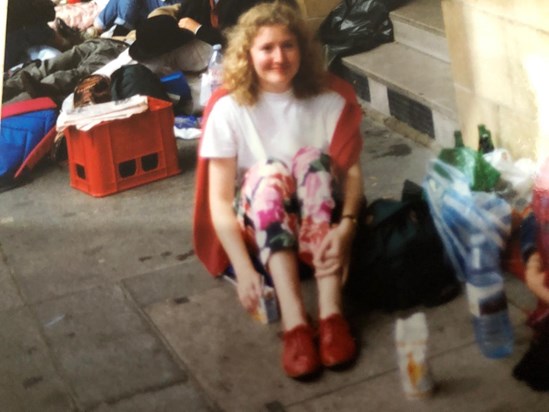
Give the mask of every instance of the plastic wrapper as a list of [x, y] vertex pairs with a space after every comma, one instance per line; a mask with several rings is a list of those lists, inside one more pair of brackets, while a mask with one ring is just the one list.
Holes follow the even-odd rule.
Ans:
[[279, 320], [279, 314], [277, 300], [274, 288], [267, 286], [263, 286], [263, 294], [256, 309], [252, 314], [253, 318], [263, 324], [268, 324], [273, 323]]
[[504, 149], [498, 148], [491, 152], [484, 155], [484, 159], [500, 172], [501, 176], [500, 181], [495, 189], [496, 193], [510, 203], [514, 210], [521, 212], [532, 200], [532, 193], [536, 168], [535, 162], [531, 159], [523, 158], [514, 161], [508, 151]]
[[426, 397], [432, 395], [434, 388], [434, 384], [427, 356], [428, 352], [428, 330], [426, 318], [424, 313], [419, 312], [406, 319], [398, 319], [396, 323], [395, 332], [395, 338], [398, 363], [403, 390], [407, 397], [413, 399]]
[[427, 173], [423, 183], [426, 197], [435, 225], [458, 277], [462, 281], [466, 281], [467, 266], [471, 253], [472, 240], [482, 245], [483, 253], [483, 266], [492, 267], [499, 267], [500, 253], [504, 249], [511, 230], [511, 207], [506, 201], [493, 193], [472, 191], [470, 187], [470, 181], [465, 174], [456, 168], [438, 159], [434, 159], [429, 165]]

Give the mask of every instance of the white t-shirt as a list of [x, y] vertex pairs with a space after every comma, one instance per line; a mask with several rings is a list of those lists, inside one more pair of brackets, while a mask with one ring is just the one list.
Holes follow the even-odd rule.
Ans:
[[[331, 90], [317, 96], [305, 99], [297, 99], [291, 90], [284, 93], [274, 93], [262, 92], [257, 103], [252, 106], [241, 106], [229, 95], [222, 97], [213, 107], [204, 131], [200, 154], [204, 158], [228, 158], [237, 157], [238, 175], [241, 176], [243, 172], [266, 157], [279, 159], [289, 166], [292, 158], [301, 147], [308, 146], [317, 147], [327, 152], [338, 120], [345, 104], [344, 98]], [[255, 139], [246, 118], [250, 119], [260, 139]], [[255, 150], [250, 147], [250, 139], [257, 141], [262, 150]]]

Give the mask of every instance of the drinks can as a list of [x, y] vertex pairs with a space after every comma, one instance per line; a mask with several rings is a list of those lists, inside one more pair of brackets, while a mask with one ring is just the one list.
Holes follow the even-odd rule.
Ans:
[[[422, 350], [399, 350], [399, 364], [400, 376], [404, 392], [408, 398], [415, 399], [428, 397], [432, 395], [434, 388], [434, 383], [428, 362]], [[418, 341], [418, 348], [422, 346]]]
[[428, 397], [433, 393], [435, 387], [427, 357], [427, 347], [428, 333], [425, 314], [420, 312], [407, 319], [398, 319], [395, 330], [397, 356], [402, 386], [405, 394], [410, 399], [416, 399]]

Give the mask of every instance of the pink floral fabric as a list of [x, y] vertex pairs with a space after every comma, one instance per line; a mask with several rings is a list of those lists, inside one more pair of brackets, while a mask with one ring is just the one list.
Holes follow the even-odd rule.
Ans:
[[237, 218], [247, 237], [253, 238], [258, 248], [261, 262], [265, 265], [272, 253], [288, 248], [298, 250], [300, 259], [310, 265], [312, 261], [313, 252], [318, 246], [330, 228], [331, 217], [335, 204], [332, 194], [332, 179], [329, 156], [316, 148], [304, 147], [295, 154], [290, 169], [283, 163], [274, 159], [256, 165], [248, 170], [236, 202]]
[[83, 31], [92, 26], [95, 19], [99, 14], [101, 10], [100, 6], [94, 1], [90, 1], [84, 3], [66, 4], [55, 7], [56, 17], [61, 18], [70, 27], [78, 30]]

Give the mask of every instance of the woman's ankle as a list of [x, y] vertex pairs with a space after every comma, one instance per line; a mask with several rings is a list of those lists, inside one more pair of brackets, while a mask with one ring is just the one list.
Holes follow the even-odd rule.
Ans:
[[319, 312], [318, 310], [319, 315], [319, 319], [325, 319], [332, 315], [337, 314], [342, 314], [342, 310], [340, 306], [333, 304], [335, 305], [319, 305]]
[[308, 320], [306, 315], [304, 314], [301, 314], [297, 315], [287, 315], [282, 317], [283, 330], [288, 331], [293, 329], [298, 326], [306, 324], [308, 324]]
[[341, 284], [339, 276], [328, 276], [330, 277], [317, 278], [318, 298], [318, 313], [320, 319], [324, 319], [331, 315], [338, 313], [338, 314], [342, 314], [342, 305]]

